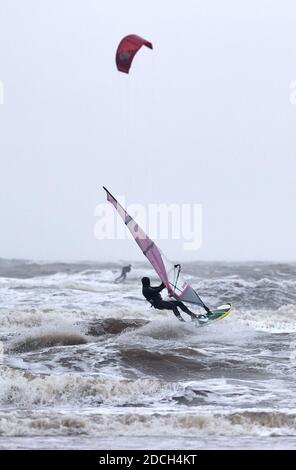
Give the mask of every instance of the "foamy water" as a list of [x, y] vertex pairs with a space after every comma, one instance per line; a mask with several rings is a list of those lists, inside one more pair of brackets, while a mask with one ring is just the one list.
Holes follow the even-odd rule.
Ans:
[[224, 320], [199, 329], [190, 322], [181, 324], [170, 312], [153, 310], [142, 298], [140, 278], [148, 274], [158, 282], [148, 265], [135, 265], [125, 283], [114, 284], [120, 266], [101, 264], [39, 264], [0, 260], [0, 339], [3, 344], [4, 352], [0, 366], [0, 448], [197, 448], [296, 448], [296, 387], [295, 383], [296, 355], [295, 333], [296, 329], [296, 265], [272, 264], [234, 264], [208, 263], [184, 265], [183, 270], [188, 272], [188, 278], [209, 305], [214, 307], [229, 301], [235, 306], [234, 312]]

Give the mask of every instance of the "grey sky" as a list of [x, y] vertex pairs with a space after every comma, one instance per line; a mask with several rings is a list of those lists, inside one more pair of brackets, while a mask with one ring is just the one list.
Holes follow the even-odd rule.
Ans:
[[[128, 203], [201, 203], [203, 207], [203, 246], [195, 253], [183, 253], [181, 241], [161, 241], [160, 245], [172, 259], [240, 259], [295, 260], [296, 143], [295, 139], [296, 109], [289, 101], [290, 83], [296, 76], [295, 31], [296, 1], [232, 0], [149, 0], [116, 1], [112, 0], [0, 0], [0, 79], [4, 84], [4, 103], [0, 108], [0, 146], [1, 168], [0, 205], [1, 215], [0, 256], [45, 259], [142, 259], [135, 244], [128, 240], [100, 242], [94, 239], [94, 208], [106, 197], [99, 187], [105, 185], [115, 194], [125, 195]], [[154, 51], [145, 49], [136, 57], [130, 77], [116, 72], [114, 56], [119, 40], [128, 33], [139, 34], [153, 42]]]

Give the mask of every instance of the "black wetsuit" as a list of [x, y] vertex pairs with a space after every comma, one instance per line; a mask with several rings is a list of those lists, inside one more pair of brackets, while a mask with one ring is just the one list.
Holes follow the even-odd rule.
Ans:
[[197, 318], [195, 314], [188, 309], [182, 302], [177, 300], [167, 301], [163, 300], [160, 293], [166, 286], [162, 283], [161, 285], [156, 287], [148, 286], [143, 287], [142, 291], [143, 295], [151, 304], [155, 308], [161, 310], [172, 310], [175, 315], [180, 321], [185, 321], [180, 314], [177, 307], [178, 307], [184, 312], [185, 312], [191, 316], [192, 320], [194, 320]]

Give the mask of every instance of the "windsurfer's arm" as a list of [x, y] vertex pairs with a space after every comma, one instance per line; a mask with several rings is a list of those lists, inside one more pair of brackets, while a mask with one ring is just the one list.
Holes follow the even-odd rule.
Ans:
[[160, 286], [152, 287], [151, 287], [154, 291], [155, 292], [161, 292], [165, 287], [166, 289], [166, 285], [162, 282]]
[[169, 297], [173, 297], [173, 291], [170, 289], [168, 289], [168, 295]]

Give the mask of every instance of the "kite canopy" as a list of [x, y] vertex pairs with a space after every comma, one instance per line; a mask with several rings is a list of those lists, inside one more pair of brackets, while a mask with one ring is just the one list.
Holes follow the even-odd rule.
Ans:
[[136, 35], [128, 35], [122, 39], [117, 49], [116, 56], [116, 64], [118, 70], [125, 73], [129, 73], [130, 68], [134, 57], [139, 50], [143, 45], [151, 49], [153, 49], [152, 43]]

